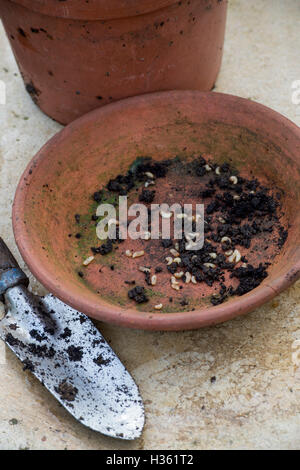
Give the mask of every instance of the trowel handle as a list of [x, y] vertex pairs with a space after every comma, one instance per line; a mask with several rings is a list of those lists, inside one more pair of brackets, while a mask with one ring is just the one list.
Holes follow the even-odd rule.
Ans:
[[24, 272], [20, 269], [19, 265], [1, 237], [0, 238], [0, 295], [4, 294], [8, 289], [17, 286], [21, 284], [27, 287], [29, 283], [28, 279]]

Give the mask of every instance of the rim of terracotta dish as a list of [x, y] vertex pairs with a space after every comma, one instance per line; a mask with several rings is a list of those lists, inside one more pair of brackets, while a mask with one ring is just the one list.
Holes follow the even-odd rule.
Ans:
[[131, 0], [129, 5], [127, 0], [91, 0], [87, 3], [82, 0], [69, 0], [68, 4], [54, 0], [9, 0], [33, 11], [48, 16], [61, 18], [88, 21], [107, 20], [126, 18], [137, 16], [155, 11], [177, 3], [177, 0]]
[[231, 299], [221, 305], [198, 309], [194, 311], [171, 313], [140, 312], [130, 308], [122, 309], [112, 304], [108, 307], [100, 305], [96, 302], [88, 299], [82, 299], [70, 285], [67, 290], [62, 286], [58, 286], [57, 282], [41, 264], [25, 231], [22, 216], [24, 212], [26, 195], [28, 188], [26, 180], [43, 159], [47, 158], [45, 149], [56, 144], [56, 141], [62, 141], [65, 133], [69, 134], [74, 129], [79, 128], [83, 122], [99, 119], [105, 119], [105, 115], [110, 113], [110, 110], [124, 109], [128, 104], [134, 106], [142, 100], [150, 103], [158, 99], [162, 100], [165, 96], [174, 98], [186, 96], [211, 97], [215, 99], [231, 101], [239, 100], [244, 104], [256, 109], [258, 113], [264, 111], [271, 117], [284, 124], [291, 130], [300, 134], [300, 128], [294, 123], [275, 111], [263, 105], [233, 95], [210, 92], [188, 91], [167, 91], [138, 96], [122, 100], [92, 111], [71, 123], [51, 138], [40, 150], [28, 165], [21, 178], [16, 191], [13, 207], [13, 227], [16, 243], [23, 258], [33, 275], [53, 294], [63, 301], [77, 310], [98, 320], [127, 327], [138, 329], [174, 331], [194, 329], [220, 323], [249, 312], [267, 302], [294, 283], [300, 276], [300, 258], [294, 262], [293, 266], [272, 280], [270, 284], [265, 283], [246, 294], [240, 297]]

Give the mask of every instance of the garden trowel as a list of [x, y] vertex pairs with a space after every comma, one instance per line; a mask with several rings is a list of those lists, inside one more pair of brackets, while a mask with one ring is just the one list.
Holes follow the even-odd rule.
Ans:
[[6, 314], [0, 322], [0, 336], [22, 362], [25, 369], [30, 370], [67, 410], [85, 426], [109, 436], [129, 440], [139, 437], [144, 426], [144, 413], [143, 404], [136, 383], [89, 318], [85, 315], [68, 306], [53, 296], [38, 297], [28, 291], [29, 280], [21, 269], [1, 238], [0, 239], [0, 299], [4, 302]]

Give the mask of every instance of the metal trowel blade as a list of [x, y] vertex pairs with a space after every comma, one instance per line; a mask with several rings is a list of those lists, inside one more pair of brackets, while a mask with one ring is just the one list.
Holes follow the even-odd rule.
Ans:
[[140, 436], [144, 423], [144, 413], [143, 404], [136, 383], [89, 318], [68, 306], [53, 296], [39, 297], [32, 295], [22, 285], [10, 289], [5, 293], [6, 315], [0, 322], [0, 336], [23, 363], [73, 416], [83, 424], [91, 429], [112, 437], [131, 440]]

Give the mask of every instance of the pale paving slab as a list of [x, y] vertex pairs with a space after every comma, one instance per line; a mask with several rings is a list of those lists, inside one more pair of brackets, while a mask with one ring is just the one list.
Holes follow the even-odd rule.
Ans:
[[[253, 313], [225, 324], [192, 332], [168, 333], [155, 333], [127, 330], [102, 324], [100, 328], [140, 385], [146, 408], [147, 421], [143, 437], [134, 443], [126, 443], [107, 438], [88, 430], [73, 420], [28, 372], [24, 373], [20, 364], [8, 350], [0, 349], [0, 449], [140, 449], [204, 449], [264, 449], [300, 449], [300, 423], [299, 410], [300, 368], [291, 354], [298, 350], [294, 342], [300, 339], [300, 282], [286, 292]], [[299, 25], [300, 15], [300, 4], [298, 0], [248, 0], [230, 0], [224, 60], [221, 74], [216, 85], [216, 91], [232, 93], [264, 103], [282, 113], [300, 125], [300, 107], [291, 102], [292, 82], [300, 79], [299, 49], [300, 45]], [[0, 232], [24, 268], [14, 242], [11, 227], [11, 206], [18, 179], [32, 156], [61, 126], [42, 114], [27, 96], [4, 33], [0, 26], [0, 78], [7, 83], [7, 106], [0, 106]], [[31, 276], [33, 290], [41, 294], [45, 291]], [[217, 381], [211, 383], [213, 375]]]

